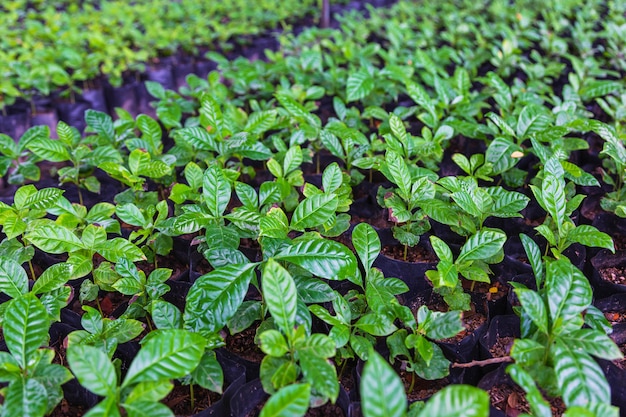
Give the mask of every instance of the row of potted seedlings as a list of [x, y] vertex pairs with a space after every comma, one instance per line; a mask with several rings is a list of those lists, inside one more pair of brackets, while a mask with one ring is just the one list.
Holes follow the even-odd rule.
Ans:
[[[402, 1], [392, 8], [372, 12], [368, 21], [354, 15], [343, 17], [341, 31], [311, 29], [294, 38], [282, 37], [282, 50], [267, 53], [267, 61], [232, 60], [210, 54], [220, 68], [205, 79], [192, 75], [178, 92], [151, 81], [144, 87], [154, 98], [155, 117], [117, 109], [117, 119], [93, 108], [84, 112], [85, 133], [68, 123], [33, 127], [18, 138], [0, 134], [0, 166], [3, 176], [1, 266], [4, 391], [3, 413], [7, 415], [147, 415], [300, 415], [315, 413], [374, 416], [431, 415], [618, 415], [624, 398], [620, 387], [622, 351], [623, 279], [622, 189], [625, 159], [620, 102], [624, 84], [599, 70], [613, 63], [588, 57], [584, 64], [564, 52], [570, 39], [544, 46], [573, 65], [569, 78], [557, 81], [537, 73], [537, 56], [509, 48], [462, 65], [420, 43], [445, 41], [469, 58], [457, 26], [430, 38], [427, 31], [394, 31], [418, 5]], [[546, 12], [536, 24], [493, 5], [474, 28], [499, 17], [511, 22], [521, 45], [560, 20]], [[478, 16], [468, 7], [445, 16], [470, 23]], [[572, 43], [583, 48], [591, 30], [583, 24]], [[382, 27], [390, 29], [383, 39], [370, 39]], [[560, 15], [575, 19], [576, 4]], [[511, 71], [522, 62], [524, 76]]]

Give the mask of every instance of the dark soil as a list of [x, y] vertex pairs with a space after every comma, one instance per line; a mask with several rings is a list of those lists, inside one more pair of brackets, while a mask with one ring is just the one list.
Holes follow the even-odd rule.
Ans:
[[516, 338], [508, 336], [506, 337], [498, 337], [494, 345], [489, 348], [489, 352], [491, 353], [492, 357], [497, 358], [509, 356], [513, 343]]
[[193, 386], [194, 398], [194, 407], [191, 406], [191, 401], [190, 386], [177, 384], [167, 396], [161, 401], [166, 405], [177, 415], [186, 416], [195, 414], [207, 408], [220, 399], [220, 395], [203, 388], [196, 385]]
[[[449, 380], [446, 377], [438, 380], [425, 380], [410, 372], [400, 371], [400, 376], [405, 388], [407, 395], [408, 401], [411, 402], [426, 400], [436, 393], [450, 384]], [[412, 391], [409, 390], [414, 377], [414, 386]]]
[[234, 335], [229, 334], [225, 337], [226, 349], [231, 352], [251, 362], [260, 363], [265, 355], [263, 353], [258, 346], [254, 342], [257, 326], [253, 325], [247, 329]]
[[487, 301], [495, 301], [507, 296], [509, 290], [508, 286], [505, 285], [497, 281], [493, 283], [489, 283], [473, 281], [462, 279], [462, 284], [464, 289], [472, 292], [477, 293], [486, 294]]
[[420, 246], [408, 247], [406, 259], [404, 257], [404, 251], [405, 247], [402, 245], [382, 246], [382, 253], [387, 256], [399, 260], [417, 263], [426, 263], [437, 262], [438, 260], [435, 254]]
[[623, 267], [610, 267], [599, 270], [599, 272], [602, 279], [609, 282], [620, 285], [626, 285], [626, 269]]
[[62, 399], [60, 403], [52, 412], [48, 417], [77, 417], [82, 416], [88, 411], [84, 407], [77, 405], [72, 405], [68, 403], [66, 399]]
[[[517, 385], [513, 386], [506, 384], [502, 384], [492, 387], [488, 392], [493, 406], [499, 410], [505, 413], [507, 417], [516, 417], [523, 413], [530, 413], [529, 405], [527, 401], [525, 392]], [[565, 406], [561, 399], [549, 399], [553, 417], [561, 417], [565, 411]]]

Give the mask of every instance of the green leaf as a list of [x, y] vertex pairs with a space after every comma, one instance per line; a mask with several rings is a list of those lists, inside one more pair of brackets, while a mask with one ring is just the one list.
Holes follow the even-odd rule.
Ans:
[[146, 381], [137, 384], [127, 396], [124, 402], [125, 405], [142, 402], [153, 402], [162, 400], [172, 390], [173, 386], [172, 382], [168, 381]]
[[26, 273], [22, 267], [15, 261], [9, 258], [2, 257], [0, 260], [0, 292], [4, 293], [11, 298], [17, 298], [28, 292], [28, 278]]
[[352, 240], [355, 250], [358, 255], [365, 270], [365, 271], [369, 271], [381, 250], [381, 244], [377, 233], [372, 226], [366, 223], [361, 223], [354, 227], [352, 234]]
[[557, 227], [561, 227], [565, 218], [566, 202], [564, 182], [563, 178], [558, 178], [552, 175], [548, 174], [544, 177], [542, 184], [542, 196], [546, 211], [553, 217], [557, 224]]
[[72, 278], [72, 265], [67, 263], [58, 263], [47, 268], [37, 280], [33, 286], [32, 291], [35, 294], [40, 294], [50, 292], [61, 287]]
[[540, 132], [547, 129], [551, 122], [551, 118], [545, 107], [529, 104], [523, 108], [519, 116], [516, 131], [518, 138], [526, 138], [531, 134]]
[[577, 349], [605, 360], [613, 360], [622, 359], [623, 355], [617, 345], [609, 337], [606, 333], [596, 330], [584, 328], [585, 329], [579, 329], [561, 336], [560, 339], [566, 345], [573, 349]]
[[433, 101], [424, 89], [419, 84], [412, 82], [407, 82], [406, 85], [407, 92], [408, 94], [414, 102], [423, 108], [431, 115], [433, 119], [437, 120], [437, 116], [435, 106]]
[[67, 148], [63, 144], [62, 142], [48, 138], [39, 137], [30, 141], [27, 148], [39, 157], [50, 162], [61, 162], [70, 160], [71, 156]]
[[521, 288], [515, 288], [515, 292], [524, 310], [535, 324], [544, 334], [548, 334], [548, 316], [544, 302], [540, 295], [536, 292], [532, 290]]
[[157, 299], [152, 302], [151, 307], [151, 317], [155, 325], [159, 329], [167, 329], [182, 328], [183, 323], [182, 319], [182, 315], [179, 309], [175, 305], [163, 300]]
[[455, 385], [446, 387], [434, 395], [426, 404], [420, 413], [421, 416], [454, 417], [460, 416], [469, 417], [487, 417], [489, 414], [489, 396], [486, 392], [478, 388], [467, 385]]
[[579, 243], [585, 246], [605, 248], [615, 253], [615, 250], [612, 238], [608, 234], [601, 232], [595, 227], [588, 225], [580, 225], [571, 229], [570, 228], [567, 234], [567, 240], [572, 242]]
[[138, 382], [180, 378], [191, 372], [198, 364], [204, 352], [206, 341], [201, 335], [180, 329], [157, 330], [142, 347], [130, 366], [122, 387], [126, 387]]
[[293, 330], [295, 324], [297, 305], [297, 291], [294, 280], [285, 268], [284, 268], [274, 260], [270, 258], [267, 262], [263, 271], [262, 280], [262, 284], [263, 296], [269, 310], [278, 328], [286, 334], [290, 334]]
[[512, 139], [501, 137], [496, 137], [489, 145], [485, 154], [486, 161], [492, 164], [492, 170], [493, 174], [500, 174], [514, 167], [517, 163], [518, 159], [512, 157], [514, 152], [522, 152], [523, 150], [520, 146], [514, 143]]
[[284, 260], [300, 266], [314, 275], [319, 277], [333, 280], [354, 279], [357, 277], [357, 264], [355, 256], [346, 246], [334, 241], [323, 239], [312, 239], [310, 240], [301, 240], [285, 248], [275, 256], [275, 260]]
[[24, 200], [23, 205], [24, 207], [37, 210], [43, 210], [51, 208], [61, 197], [64, 191], [59, 189], [53, 188], [43, 188], [45, 189], [38, 190], [31, 194]]
[[96, 246], [94, 249], [106, 259], [112, 262], [118, 262], [122, 259], [126, 259], [132, 262], [135, 262], [145, 260], [145, 256], [141, 250], [135, 245], [123, 238], [118, 237], [116, 238], [110, 239], [103, 243]]
[[422, 306], [418, 309], [417, 320], [419, 324], [419, 328], [423, 333], [427, 337], [435, 340], [453, 337], [465, 329], [464, 328], [461, 318], [461, 311], [442, 312], [430, 311], [426, 306]]
[[83, 417], [121, 417], [117, 400], [115, 396], [111, 396], [109, 397], [105, 397], [105, 399], [89, 410]]
[[210, 333], [219, 331], [237, 311], [247, 293], [250, 281], [255, 277], [254, 271], [256, 263], [228, 265], [218, 268], [213, 271], [198, 278], [188, 293], [184, 315], [183, 316], [185, 327], [193, 331], [206, 331]]
[[47, 340], [49, 324], [45, 308], [39, 299], [34, 294], [29, 293], [11, 301], [4, 313], [3, 332], [6, 345], [13, 356], [18, 359], [22, 369], [27, 369], [37, 349]]
[[52, 223], [46, 223], [39, 226], [26, 235], [27, 240], [40, 249], [51, 254], [58, 254], [80, 250], [84, 247], [80, 239], [71, 231], [62, 226], [58, 226]]
[[89, 109], [85, 111], [85, 121], [90, 128], [101, 137], [105, 139], [109, 142], [114, 142], [115, 136], [114, 125], [111, 116], [105, 113], [95, 110]]
[[343, 175], [341, 169], [337, 163], [334, 162], [327, 166], [322, 175], [322, 183], [323, 189], [325, 193], [331, 193], [337, 191], [342, 184], [343, 180]]
[[230, 200], [231, 194], [231, 185], [224, 175], [221, 169], [214, 165], [212, 165], [205, 170], [203, 181], [203, 194], [204, 200], [211, 214], [216, 218], [220, 217], [224, 212]]
[[593, 403], [611, 403], [610, 389], [609, 385], [599, 365], [587, 354], [558, 340], [557, 340], [551, 351], [551, 356], [553, 363], [558, 385], [561, 391], [562, 396], [566, 406], [583, 406]]
[[131, 404], [124, 403], [123, 406], [127, 412], [128, 417], [173, 417], [173, 412], [164, 404], [158, 402], [144, 401], [138, 401]]
[[404, 201], [409, 201], [411, 197], [411, 184], [412, 186], [411, 175], [408, 166], [402, 157], [395, 152], [391, 151], [388, 151], [385, 158], [389, 172], [391, 176], [390, 180], [397, 185], [400, 190], [400, 195]]
[[3, 416], [40, 417], [46, 413], [48, 404], [48, 393], [44, 385], [34, 378], [25, 379], [19, 379], [10, 384], [6, 391], [3, 407]]
[[138, 226], [142, 227], [146, 225], [146, 220], [142, 212], [136, 205], [131, 203], [116, 205], [115, 213], [119, 219], [128, 224], [134, 226]]
[[468, 261], [482, 260], [487, 259], [497, 254], [502, 248], [506, 240], [506, 236], [502, 231], [483, 229], [471, 236], [463, 246], [457, 259], [457, 263]]
[[300, 355], [300, 366], [306, 381], [310, 383], [315, 392], [329, 398], [331, 402], [335, 402], [339, 393], [339, 384], [335, 367], [329, 363], [326, 359], [310, 354]]
[[308, 410], [311, 392], [311, 386], [308, 384], [293, 384], [282, 388], [271, 396], [261, 411], [260, 417], [302, 417]]
[[259, 335], [260, 345], [261, 350], [266, 354], [270, 356], [277, 357], [281, 357], [285, 355], [289, 350], [286, 340], [282, 333], [274, 329], [270, 329], [265, 331]]
[[403, 384], [399, 377], [392, 368], [377, 352], [372, 349], [369, 354], [369, 358], [364, 367], [360, 385], [362, 411], [365, 417], [401, 417], [406, 416], [407, 400]]
[[115, 369], [105, 352], [98, 348], [82, 344], [71, 344], [67, 352], [67, 359], [72, 371], [79, 381], [81, 385], [90, 391], [98, 395], [105, 396], [114, 395], [117, 388], [117, 377]]
[[357, 71], [352, 73], [348, 77], [346, 84], [346, 98], [347, 102], [360, 100], [368, 96], [374, 90], [374, 79], [366, 69], [362, 68]]
[[506, 371], [511, 377], [527, 394], [528, 401], [534, 416], [539, 417], [552, 417], [552, 412], [549, 404], [543, 397], [531, 375], [524, 370], [520, 365], [512, 364], [507, 367]]
[[262, 319], [261, 313], [262, 307], [262, 303], [259, 301], [243, 301], [234, 315], [226, 322], [231, 335], [238, 333], [248, 328], [256, 321]]
[[543, 282], [543, 270], [542, 257], [541, 250], [535, 241], [528, 236], [524, 234], [520, 234], [519, 236], [523, 246], [532, 268], [535, 279], [537, 283], [537, 288], [542, 287], [539, 284]]
[[318, 194], [305, 198], [296, 208], [293, 214], [291, 224], [291, 228], [300, 231], [304, 231], [305, 229], [319, 226], [327, 222], [334, 214], [339, 201], [336, 194]]
[[548, 262], [546, 276], [545, 287], [548, 303], [550, 315], [553, 327], [552, 332], [558, 334], [567, 329], [570, 322], [582, 313], [591, 304], [592, 298], [592, 289], [587, 279], [580, 270], [571, 264], [566, 258], [555, 261]]
[[436, 236], [432, 235], [430, 239], [431, 244], [435, 253], [440, 260], [441, 261], [447, 262], [451, 265], [453, 262], [453, 255], [451, 250], [449, 246], [441, 239]]
[[223, 371], [214, 351], [206, 351], [203, 355], [198, 365], [191, 374], [192, 377], [195, 383], [211, 391], [221, 394], [224, 378]]

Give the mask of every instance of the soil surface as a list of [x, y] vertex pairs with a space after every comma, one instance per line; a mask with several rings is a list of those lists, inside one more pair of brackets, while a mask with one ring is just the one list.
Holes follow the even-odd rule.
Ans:
[[382, 253], [388, 257], [407, 262], [422, 263], [429, 263], [436, 262], [439, 260], [434, 253], [420, 246], [408, 247], [406, 259], [404, 257], [404, 253], [405, 247], [402, 245], [382, 246]]
[[[422, 401], [427, 399], [450, 384], [449, 380], [446, 377], [438, 380], [425, 380], [410, 372], [401, 371], [400, 376], [405, 388], [409, 402]], [[415, 379], [414, 386], [412, 392], [410, 389], [414, 377]]]
[[228, 334], [225, 338], [226, 349], [231, 352], [251, 362], [260, 363], [265, 355], [263, 353], [254, 341], [258, 324], [250, 327], [237, 334], [232, 335]]
[[612, 283], [622, 285], [626, 285], [626, 268], [622, 267], [610, 267], [602, 269], [599, 271], [601, 278]]
[[66, 399], [62, 399], [58, 406], [53, 410], [49, 417], [76, 417], [83, 416], [87, 411], [84, 407], [77, 405], [72, 405], [68, 403]]
[[[523, 413], [530, 413], [529, 405], [524, 391], [516, 385], [512, 386], [505, 384], [493, 386], [488, 392], [493, 406], [499, 410], [505, 413], [507, 417], [516, 417]], [[560, 398], [548, 400], [554, 417], [561, 417], [565, 411], [565, 406]]]
[[506, 337], [498, 337], [494, 345], [489, 348], [489, 352], [491, 353], [492, 357], [497, 358], [509, 356], [513, 343], [516, 338], [508, 336]]
[[196, 385], [193, 386], [194, 404], [192, 408], [191, 401], [190, 385], [179, 385], [177, 384], [167, 396], [161, 401], [173, 411], [175, 415], [186, 416], [195, 414], [209, 407], [221, 398], [220, 394], [215, 393]]

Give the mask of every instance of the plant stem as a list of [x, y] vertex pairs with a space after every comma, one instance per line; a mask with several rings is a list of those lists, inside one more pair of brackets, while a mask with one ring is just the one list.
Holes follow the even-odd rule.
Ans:
[[408, 246], [406, 243], [404, 246], [404, 250], [403, 259], [406, 263], [407, 260], [408, 250]]
[[411, 374], [411, 383], [409, 388], [408, 393], [413, 393], [414, 388], [415, 384], [415, 374], [413, 371]]
[[36, 279], [34, 268], [31, 260], [28, 261], [29, 268], [33, 281], [37, 280]]
[[194, 393], [193, 384], [191, 384], [189, 385], [190, 389], [190, 404], [192, 412], [195, 410], [195, 397]]
[[473, 360], [469, 362], [465, 363], [452, 363], [452, 367], [457, 368], [467, 368], [477, 366], [487, 366], [492, 364], [507, 363], [513, 362], [513, 358], [509, 356], [505, 356], [503, 357], [499, 357], [482, 360]]
[[98, 311], [99, 311], [101, 316], [103, 316], [103, 314], [99, 300], [99, 299], [97, 296], [95, 300], [97, 305]]

